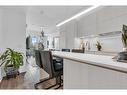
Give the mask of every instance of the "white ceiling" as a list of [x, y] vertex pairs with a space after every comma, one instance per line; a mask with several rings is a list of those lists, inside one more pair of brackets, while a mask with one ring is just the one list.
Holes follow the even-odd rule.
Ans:
[[14, 11], [15, 12], [19, 13], [26, 14], [27, 10], [27, 7], [25, 6], [0, 6], [0, 9], [3, 9], [8, 10], [12, 12]]
[[37, 30], [37, 28], [40, 29], [42, 29], [38, 27], [43, 27], [44, 30], [48, 32], [55, 30], [55, 28], [56, 24], [57, 24], [67, 19], [80, 12], [88, 8], [90, 6], [30, 6], [32, 7], [28, 7], [27, 12], [27, 22], [29, 29], [33, 29]]
[[45, 33], [49, 33], [55, 31], [56, 31], [56, 24], [57, 24], [67, 19], [84, 10], [90, 7], [91, 6], [0, 6], [0, 9], [7, 9], [13, 11], [15, 11], [19, 13], [24, 13], [26, 14], [26, 18], [27, 28], [29, 30], [35, 31], [33, 30], [37, 31], [41, 31], [41, 28], [39, 27], [43, 27], [43, 30], [47, 32]]

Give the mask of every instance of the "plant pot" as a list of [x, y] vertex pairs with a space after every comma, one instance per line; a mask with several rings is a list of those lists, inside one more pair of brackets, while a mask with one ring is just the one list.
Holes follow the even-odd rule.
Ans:
[[14, 65], [9, 65], [8, 67], [7, 65], [6, 71], [6, 75], [7, 79], [10, 78], [16, 77], [17, 73], [18, 75], [19, 73], [18, 69], [16, 69], [12, 66]]
[[97, 49], [99, 51], [101, 51], [101, 46], [98, 46]]
[[101, 51], [101, 48], [98, 48], [98, 51]]

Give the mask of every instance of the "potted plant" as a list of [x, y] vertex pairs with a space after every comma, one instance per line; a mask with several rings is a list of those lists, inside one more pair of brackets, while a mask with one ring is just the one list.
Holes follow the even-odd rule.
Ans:
[[21, 65], [22, 67], [23, 63], [23, 57], [22, 53], [16, 51], [9, 48], [8, 47], [4, 53], [3, 51], [3, 53], [0, 57], [0, 59], [2, 62], [1, 66], [4, 65], [4, 69], [6, 73], [7, 79], [10, 75], [10, 77], [15, 76], [20, 72], [18, 71]]
[[101, 52], [101, 47], [102, 49], [100, 42], [97, 41], [96, 46], [99, 52], [100, 50]]
[[123, 50], [126, 51], [127, 51], [127, 26], [125, 25], [123, 25], [122, 30], [122, 42], [124, 47]]

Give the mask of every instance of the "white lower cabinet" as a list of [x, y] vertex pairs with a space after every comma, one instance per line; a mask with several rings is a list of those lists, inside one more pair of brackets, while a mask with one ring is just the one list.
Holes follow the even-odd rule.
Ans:
[[70, 60], [64, 59], [64, 89], [126, 89], [127, 87], [127, 74], [125, 73], [124, 73], [117, 71], [112, 70], [100, 67], [90, 65], [83, 63], [78, 62]]

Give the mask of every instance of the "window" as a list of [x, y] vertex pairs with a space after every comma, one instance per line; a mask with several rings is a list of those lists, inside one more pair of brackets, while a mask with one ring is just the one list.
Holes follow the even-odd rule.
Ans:
[[38, 37], [34, 36], [32, 38], [32, 44], [38, 43], [37, 42], [37, 38]]

